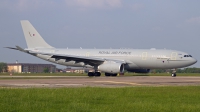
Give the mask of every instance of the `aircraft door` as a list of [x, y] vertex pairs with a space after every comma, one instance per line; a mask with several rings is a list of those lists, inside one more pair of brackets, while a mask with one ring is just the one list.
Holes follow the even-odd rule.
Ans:
[[142, 52], [141, 56], [141, 60], [142, 61], [138, 60], [140, 62], [136, 64], [139, 66], [141, 66], [146, 68], [150, 68], [152, 65], [152, 63], [148, 56], [148, 53], [146, 52]]
[[90, 56], [90, 52], [86, 52], [85, 56], [88, 57]]
[[147, 60], [147, 52], [143, 52], [142, 55], [142, 60]]
[[172, 52], [171, 55], [171, 60], [176, 60], [177, 54], [176, 52]]

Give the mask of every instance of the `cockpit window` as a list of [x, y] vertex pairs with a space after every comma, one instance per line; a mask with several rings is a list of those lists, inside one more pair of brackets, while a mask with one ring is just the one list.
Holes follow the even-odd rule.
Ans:
[[190, 55], [184, 55], [184, 57], [193, 57]]

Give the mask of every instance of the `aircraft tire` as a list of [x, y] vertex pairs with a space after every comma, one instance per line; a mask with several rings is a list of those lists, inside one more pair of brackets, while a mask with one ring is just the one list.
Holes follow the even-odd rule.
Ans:
[[105, 76], [111, 76], [111, 74], [107, 73], [105, 73]]
[[93, 77], [95, 74], [92, 72], [88, 72], [88, 76], [91, 77]]
[[100, 72], [96, 72], [95, 71], [94, 76], [99, 77], [101, 76], [101, 73]]
[[116, 77], [118, 75], [116, 74], [112, 74], [112, 76]]
[[174, 77], [176, 77], [176, 73], [174, 73]]
[[176, 73], [172, 73], [171, 75], [172, 77], [176, 77]]

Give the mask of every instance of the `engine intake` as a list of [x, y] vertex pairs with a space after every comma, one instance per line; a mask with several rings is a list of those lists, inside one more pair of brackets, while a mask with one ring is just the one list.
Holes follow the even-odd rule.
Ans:
[[98, 66], [98, 70], [104, 72], [113, 74], [118, 73], [122, 72], [120, 73], [124, 72], [124, 65], [120, 63], [117, 63], [112, 61], [109, 61], [105, 62], [102, 64]]

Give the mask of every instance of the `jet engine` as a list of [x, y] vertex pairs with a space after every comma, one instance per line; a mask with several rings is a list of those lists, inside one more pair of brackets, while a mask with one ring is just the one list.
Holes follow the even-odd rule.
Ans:
[[102, 64], [98, 66], [98, 70], [101, 71], [108, 73], [114, 74], [122, 72], [124, 72], [124, 65], [120, 63], [117, 63], [112, 61], [109, 61], [105, 62]]

